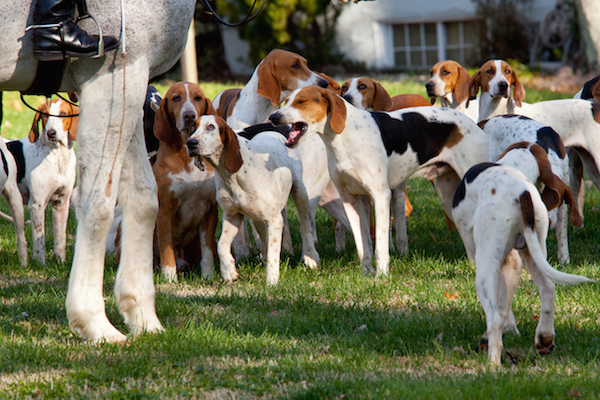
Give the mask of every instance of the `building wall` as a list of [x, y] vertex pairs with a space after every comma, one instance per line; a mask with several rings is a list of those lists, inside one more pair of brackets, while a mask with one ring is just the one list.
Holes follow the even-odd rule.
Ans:
[[[475, 3], [471, 0], [376, 0], [356, 3], [350, 2], [345, 5], [345, 9], [338, 20], [337, 29], [337, 45], [341, 52], [347, 57], [352, 60], [365, 63], [369, 68], [389, 68], [394, 66], [393, 37], [392, 26], [395, 24], [444, 22], [473, 20], [476, 16], [476, 10]], [[556, 0], [534, 0], [526, 12], [530, 19], [538, 22], [555, 6]]]

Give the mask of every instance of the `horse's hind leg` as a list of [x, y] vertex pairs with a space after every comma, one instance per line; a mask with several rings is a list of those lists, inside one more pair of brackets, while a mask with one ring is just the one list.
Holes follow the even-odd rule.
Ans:
[[158, 207], [157, 190], [156, 183], [145, 148], [142, 126], [143, 122], [140, 117], [123, 163], [119, 185], [118, 202], [123, 212], [120, 264], [117, 273], [115, 285], [115, 293], [119, 309], [132, 333], [136, 334], [146, 330], [150, 332], [164, 330], [156, 315], [155, 308], [155, 291], [152, 266], [153, 253], [152, 246], [154, 229]]

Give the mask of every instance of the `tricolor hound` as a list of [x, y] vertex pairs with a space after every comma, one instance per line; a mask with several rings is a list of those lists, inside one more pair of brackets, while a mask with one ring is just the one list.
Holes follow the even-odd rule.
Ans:
[[187, 147], [190, 155], [210, 164], [215, 170], [217, 201], [223, 212], [222, 233], [217, 246], [222, 277], [226, 281], [234, 281], [239, 277], [231, 251], [231, 245], [245, 216], [254, 221], [262, 240], [263, 253], [266, 257], [266, 282], [270, 285], [277, 284], [279, 277], [279, 269], [281, 244], [284, 221], [282, 214], [291, 193], [298, 211], [302, 241], [302, 252], [304, 264], [311, 268], [317, 267], [319, 259], [308, 214], [308, 200], [305, 187], [302, 181], [302, 163], [296, 151], [285, 146], [282, 134], [264, 132], [249, 141], [242, 137], [238, 137], [222, 118], [213, 116], [202, 116], [197, 129], [187, 140]]
[[478, 122], [479, 107], [477, 98], [468, 102], [469, 98], [469, 84], [472, 77], [465, 68], [455, 61], [451, 60], [437, 62], [430, 70], [430, 77], [425, 86], [432, 105], [434, 104], [436, 98], [440, 97], [441, 106], [455, 109], [465, 114], [475, 121]]
[[[553, 174], [563, 182], [568, 182], [568, 176], [569, 160], [564, 146], [558, 134], [550, 127], [524, 116], [511, 114], [509, 115], [497, 116], [479, 123], [489, 139], [490, 162], [495, 162], [510, 145], [522, 141], [535, 143], [541, 146], [547, 154]], [[569, 256], [568, 239], [567, 235], [568, 215], [567, 204], [564, 203], [557, 208], [549, 211], [550, 229], [555, 228], [558, 245], [558, 258], [560, 263], [569, 263]], [[575, 204], [568, 203], [571, 208], [578, 208]], [[569, 202], [573, 197], [568, 197]]]
[[18, 173], [17, 178], [18, 186], [24, 203], [28, 204], [32, 225], [33, 259], [45, 264], [46, 243], [45, 238], [45, 212], [49, 202], [52, 207], [54, 255], [59, 262], [64, 262], [66, 257], [66, 234], [70, 201], [76, 179], [76, 157], [73, 144], [77, 134], [79, 108], [61, 99], [56, 99], [51, 102], [40, 105], [34, 118], [28, 138], [8, 142], [7, 146], [15, 158]]
[[[292, 124], [292, 129], [286, 144], [293, 147], [306, 138], [318, 133], [327, 148], [330, 174], [342, 198], [355, 241], [363, 270], [372, 274], [372, 245], [370, 236], [368, 211], [359, 199], [359, 195], [368, 195], [374, 203], [376, 223], [376, 258], [378, 275], [388, 275], [389, 254], [390, 190], [405, 182], [407, 178], [419, 171], [434, 175], [451, 167], [461, 177], [471, 166], [488, 159], [487, 139], [483, 131], [469, 118], [454, 110], [435, 107], [418, 107], [389, 112], [370, 112], [358, 109], [330, 91], [313, 86], [293, 92], [284, 107], [271, 115], [270, 119], [275, 124]], [[399, 207], [404, 207], [404, 202], [397, 202]], [[445, 208], [451, 213], [450, 203]], [[403, 209], [398, 215], [404, 215]]]
[[[471, 79], [470, 90], [470, 95], [475, 96], [481, 87], [479, 120], [488, 119], [496, 115], [511, 114], [523, 115], [542, 123], [553, 128], [559, 135], [568, 151], [570, 162], [570, 185], [573, 195], [577, 199], [580, 212], [583, 212], [583, 199], [581, 187], [584, 167], [593, 183], [600, 189], [600, 105], [586, 100], [572, 99], [553, 100], [540, 102], [532, 104], [524, 103], [525, 91], [516, 74], [509, 64], [502, 60], [490, 60], [483, 64]], [[514, 88], [514, 94], [511, 94], [511, 88]]]
[[195, 267], [200, 261], [202, 277], [212, 279], [214, 271], [213, 253], [216, 253], [215, 233], [218, 220], [218, 211], [215, 192], [214, 171], [210, 165], [200, 169], [194, 159], [189, 156], [185, 144], [189, 136], [197, 130], [201, 115], [216, 115], [211, 103], [198, 85], [186, 82], [179, 82], [171, 86], [162, 100], [155, 117], [154, 132], [160, 143], [153, 170], [158, 186], [159, 207], [156, 224], [156, 238], [155, 249], [160, 255], [160, 264], [163, 275], [170, 281], [177, 281], [177, 271]]
[[[518, 334], [515, 320], [511, 310], [512, 301], [519, 282], [523, 262], [539, 290], [541, 303], [540, 317], [535, 334], [535, 344], [540, 354], [547, 354], [554, 346], [554, 283], [574, 284], [592, 281], [585, 277], [563, 273], [556, 270], [546, 261], [546, 239], [548, 228], [548, 209], [552, 209], [562, 203], [562, 197], [569, 194], [569, 188], [557, 177], [552, 174], [546, 153], [540, 146], [526, 142], [520, 142], [510, 147], [498, 163], [484, 163], [476, 165], [465, 174], [456, 192], [453, 203], [454, 220], [465, 247], [470, 261], [476, 264], [476, 288], [478, 297], [486, 315], [487, 329], [480, 342], [482, 348], [488, 347], [488, 358], [490, 362], [499, 365], [501, 361], [502, 333], [511, 330]], [[575, 207], [570, 211], [574, 225], [582, 220]], [[544, 182], [545, 188], [541, 195], [534, 184], [538, 179]]]
[[592, 101], [596, 103], [600, 104], [600, 75], [599, 75], [585, 83], [580, 91], [575, 94], [574, 99], [580, 99]]

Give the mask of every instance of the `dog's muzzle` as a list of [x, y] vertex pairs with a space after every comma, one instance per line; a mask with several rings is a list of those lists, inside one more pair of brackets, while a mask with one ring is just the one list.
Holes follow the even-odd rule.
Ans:
[[189, 156], [194, 158], [195, 165], [202, 171], [206, 170], [204, 165], [203, 165], [202, 161], [198, 152], [198, 148], [199, 142], [198, 140], [194, 138], [189, 138], [186, 143], [188, 150], [188, 154]]

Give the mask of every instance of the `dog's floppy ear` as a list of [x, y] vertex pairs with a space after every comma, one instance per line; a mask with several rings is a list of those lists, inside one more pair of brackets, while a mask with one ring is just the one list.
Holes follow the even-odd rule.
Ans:
[[41, 109], [42, 111], [43, 105], [38, 108], [39, 111], [35, 114], [34, 118], [29, 135], [29, 140], [32, 144], [33, 143], [39, 138], [39, 122], [41, 118], [41, 112], [40, 114]]
[[241, 167], [243, 163], [243, 160], [241, 156], [239, 142], [236, 134], [221, 117], [216, 117], [217, 122], [220, 130], [225, 152], [225, 165], [228, 171], [232, 174], [237, 172]]
[[279, 107], [281, 91], [281, 86], [273, 74], [274, 64], [270, 61], [263, 60], [257, 68], [258, 84], [258, 88], [257, 90], [258, 94], [270, 100], [274, 107]]
[[337, 134], [341, 133], [345, 129], [346, 111], [346, 104], [342, 98], [331, 91], [326, 89], [318, 88], [322, 96], [327, 100], [329, 104], [330, 124], [333, 131]]
[[373, 82], [375, 86], [375, 94], [373, 104], [373, 109], [376, 111], [385, 111], [390, 110], [392, 106], [392, 102], [391, 98], [389, 94], [386, 90], [381, 84], [377, 82]]
[[516, 74], [517, 73], [513, 71], [514, 81], [514, 99], [515, 103], [518, 107], [522, 107], [522, 102], [525, 98], [526, 93], [524, 88], [522, 84], [520, 82]]
[[470, 87], [471, 77], [468, 71], [462, 66], [458, 66], [458, 78], [456, 83], [454, 92], [457, 102], [461, 103], [470, 98]]
[[481, 85], [481, 80], [482, 74], [480, 68], [470, 80], [469, 83], [469, 97], [467, 100], [466, 107], [470, 106], [469, 105], [470, 98], [474, 98], [478, 95], [479, 89]]
[[[75, 116], [70, 118], [69, 136], [71, 140], [76, 141], [77, 139], [77, 135], [79, 119], [79, 116]], [[71, 112], [72, 116], [79, 113], [79, 109], [78, 107], [74, 105], [70, 105]]]
[[533, 144], [528, 148], [534, 156], [538, 164], [539, 170], [539, 179], [545, 186], [542, 192], [542, 199], [549, 211], [559, 206], [562, 202], [562, 195], [559, 189], [559, 183], [557, 183], [562, 181], [552, 172], [551, 166], [546, 153], [538, 144]]
[[168, 100], [166, 96], [161, 100], [160, 106], [156, 112], [154, 125], [153, 130], [154, 130], [154, 134], [158, 140], [162, 142], [169, 143], [173, 141], [173, 135], [174, 125], [170, 118], [168, 111], [167, 113], [168, 105]]
[[340, 84], [339, 84], [330, 77], [324, 73], [321, 72], [317, 72], [317, 74], [327, 81], [329, 85], [328, 85], [327, 89], [332, 90], [338, 94], [341, 94], [341, 88]]

